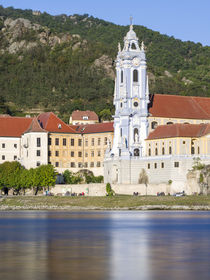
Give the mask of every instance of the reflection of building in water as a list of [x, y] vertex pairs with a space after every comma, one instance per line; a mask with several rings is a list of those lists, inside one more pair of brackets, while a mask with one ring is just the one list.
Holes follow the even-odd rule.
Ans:
[[56, 230], [55, 235], [50, 229], [48, 239], [48, 275], [49, 279], [87, 279], [96, 280], [100, 279], [104, 280], [109, 279], [108, 275], [109, 271], [109, 262], [110, 238], [109, 234], [110, 226], [109, 227], [110, 222], [109, 217], [105, 217], [103, 215], [92, 213], [91, 215], [83, 213], [70, 213], [72, 214], [56, 217], [58, 226], [60, 230]]
[[[43, 279], [49, 279], [44, 276], [48, 274], [47, 260], [48, 258], [48, 248], [47, 241], [48, 237], [47, 224], [45, 224], [44, 219], [46, 217], [44, 213], [28, 213], [21, 214], [16, 212], [3, 219], [0, 218], [0, 262], [1, 266], [0, 273], [0, 279], [12, 279], [19, 280], [28, 279], [32, 280]], [[7, 220], [6, 225], [4, 225], [5, 219]]]
[[126, 213], [114, 213], [114, 211], [111, 215], [112, 224], [111, 239], [111, 244], [110, 249], [111, 251], [109, 260], [110, 272], [111, 273], [109, 279], [114, 279], [118, 280], [125, 279], [154, 279], [151, 277], [151, 272], [149, 250], [149, 245], [148, 232], [145, 226], [149, 227], [148, 213]]

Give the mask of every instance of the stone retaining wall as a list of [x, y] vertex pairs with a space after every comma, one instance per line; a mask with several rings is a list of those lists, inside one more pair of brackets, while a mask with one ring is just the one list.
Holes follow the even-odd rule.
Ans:
[[[157, 195], [158, 192], [163, 192], [167, 195], [168, 194], [172, 195], [177, 192], [185, 191], [186, 194], [189, 195], [196, 193], [200, 193], [200, 188], [196, 178], [190, 178], [189, 183], [180, 182], [180, 181], [176, 182], [172, 182], [172, 184], [148, 184], [147, 186], [144, 184], [112, 184], [111, 186], [117, 195], [118, 194], [133, 195], [134, 192], [138, 192], [139, 195]], [[80, 184], [78, 185], [57, 185], [51, 189], [51, 192], [56, 195], [65, 195], [68, 191], [70, 194], [75, 193], [78, 195], [83, 192], [87, 196], [106, 196], [106, 184]]]

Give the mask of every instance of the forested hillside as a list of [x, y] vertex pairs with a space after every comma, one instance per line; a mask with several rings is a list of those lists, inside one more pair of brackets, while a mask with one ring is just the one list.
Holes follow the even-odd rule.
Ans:
[[[66, 15], [52, 16], [46, 13], [35, 13], [31, 10], [23, 10], [0, 7], [0, 113], [7, 112], [17, 114], [22, 110], [26, 112], [34, 109], [58, 112], [65, 118], [75, 109], [94, 110], [98, 113], [105, 108], [113, 110], [112, 104], [114, 83], [114, 60], [117, 54], [117, 43], [122, 41], [128, 30], [128, 26], [120, 26], [86, 15]], [[203, 47], [200, 43], [196, 44], [192, 42], [184, 42], [148, 29], [142, 26], [133, 26], [140, 41], [144, 41], [146, 47], [148, 68], [150, 80], [150, 93], [210, 96], [210, 47]]]

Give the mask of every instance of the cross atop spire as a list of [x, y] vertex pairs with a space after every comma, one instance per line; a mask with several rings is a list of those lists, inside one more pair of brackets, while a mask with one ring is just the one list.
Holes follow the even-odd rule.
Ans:
[[133, 29], [133, 18], [134, 17], [130, 16], [130, 30]]

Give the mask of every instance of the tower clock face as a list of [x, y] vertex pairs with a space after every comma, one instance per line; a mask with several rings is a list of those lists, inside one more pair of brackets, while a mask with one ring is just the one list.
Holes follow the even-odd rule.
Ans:
[[132, 62], [134, 66], [139, 66], [140, 62], [140, 59], [137, 57], [135, 57]]

